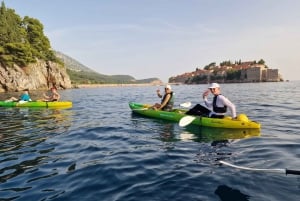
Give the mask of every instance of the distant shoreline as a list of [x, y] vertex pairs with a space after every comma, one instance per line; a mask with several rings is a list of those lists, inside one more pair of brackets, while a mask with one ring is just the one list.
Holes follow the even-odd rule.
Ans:
[[[95, 88], [110, 87], [133, 87], [150, 86], [162, 86], [165, 84], [161, 83], [144, 83], [142, 84], [78, 84], [74, 85], [70, 88], [66, 88], [65, 90], [72, 89], [91, 88]], [[21, 91], [0, 91], [0, 94], [15, 94], [15, 96], [17, 96], [19, 95]], [[30, 93], [37, 91], [37, 92], [46, 91], [49, 89], [30, 89]], [[58, 90], [62, 90], [64, 89], [58, 88]], [[0, 97], [0, 101], [1, 99], [3, 97]]]
[[133, 86], [135, 87], [144, 86], [160, 86], [164, 84], [157, 84], [149, 83], [145, 83], [143, 84], [79, 84], [74, 86], [73, 88], [92, 88], [109, 87], [126, 87], [131, 86], [129, 87]]

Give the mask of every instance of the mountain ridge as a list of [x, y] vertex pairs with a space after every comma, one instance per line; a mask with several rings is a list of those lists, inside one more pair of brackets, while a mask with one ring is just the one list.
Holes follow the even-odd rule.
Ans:
[[163, 82], [158, 78], [149, 78], [136, 80], [133, 76], [129, 75], [107, 75], [99, 73], [94, 70], [93, 70], [81, 63], [75, 59], [59, 51], [54, 51], [57, 58], [58, 57], [63, 62], [66, 68], [72, 82], [72, 84], [136, 84], [153, 83], [157, 83], [159, 84]]

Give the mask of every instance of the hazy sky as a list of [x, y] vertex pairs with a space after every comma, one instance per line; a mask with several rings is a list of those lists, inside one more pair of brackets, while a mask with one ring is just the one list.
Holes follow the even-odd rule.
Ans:
[[52, 48], [64, 53], [90, 68], [100, 73], [110, 75], [121, 74], [130, 75], [138, 79], [156, 77], [165, 82], [172, 76], [193, 71], [197, 68], [201, 68], [212, 62], [219, 63], [226, 60], [236, 61], [240, 59], [244, 61], [264, 59], [269, 68], [278, 69], [285, 79], [294, 80], [299, 80], [300, 72], [300, 0], [294, 0], [51, 0], [47, 1], [41, 0], [4, 0], [6, 7], [14, 9], [21, 17], [28, 16], [38, 19], [44, 26], [45, 35], [49, 38]]

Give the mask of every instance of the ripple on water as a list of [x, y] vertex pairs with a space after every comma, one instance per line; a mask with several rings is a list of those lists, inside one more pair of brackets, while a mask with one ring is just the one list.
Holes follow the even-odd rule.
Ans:
[[[180, 128], [177, 123], [136, 116], [132, 114], [128, 107], [128, 102], [133, 101], [150, 103], [160, 101], [152, 98], [158, 86], [130, 88], [117, 88], [81, 89], [61, 91], [62, 95], [73, 101], [73, 108], [64, 110], [13, 108], [0, 108], [1, 125], [0, 130], [0, 200], [141, 200], [237, 200], [266, 200], [279, 201], [283, 200], [298, 201], [300, 181], [296, 175], [283, 175], [243, 171], [220, 165], [217, 161], [222, 160], [245, 166], [260, 168], [282, 168], [297, 169], [299, 165], [299, 127], [298, 85], [291, 83], [270, 83], [252, 84], [224, 84], [221, 89], [237, 106], [238, 112], [245, 113], [252, 119], [261, 123], [263, 128], [258, 133], [247, 131], [237, 132], [195, 127]], [[207, 85], [174, 85], [177, 103], [190, 101], [194, 104], [198, 103], [201, 91], [206, 89]], [[286, 89], [294, 89], [293, 93]], [[240, 92], [232, 94], [232, 90]]]

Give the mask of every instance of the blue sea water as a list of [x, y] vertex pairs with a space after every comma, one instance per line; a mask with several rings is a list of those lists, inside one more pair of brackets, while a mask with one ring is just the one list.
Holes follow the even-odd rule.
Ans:
[[[280, 169], [300, 169], [300, 81], [278, 83], [222, 84], [222, 93], [235, 103], [238, 113], [246, 113], [250, 119], [260, 122], [263, 126], [259, 133], [249, 133], [229, 131], [191, 126], [184, 128], [179, 127], [178, 123], [142, 117], [132, 113], [128, 106], [128, 102], [154, 103], [160, 101], [155, 92], [158, 87], [163, 91], [163, 86], [124, 87], [110, 87], [83, 89], [73, 89], [60, 91], [63, 99], [73, 101], [73, 107], [68, 109], [0, 108], [0, 200], [92, 200], [125, 201], [181, 201], [185, 200], [206, 201], [296, 201], [300, 200], [300, 176], [276, 173], [245, 171], [222, 165], [217, 161], [222, 160], [239, 165], [255, 168]], [[190, 101], [194, 104], [202, 102], [201, 96], [207, 85], [179, 85], [172, 88], [175, 93], [177, 107], [181, 103]], [[2, 99], [7, 94], [1, 94]]]

